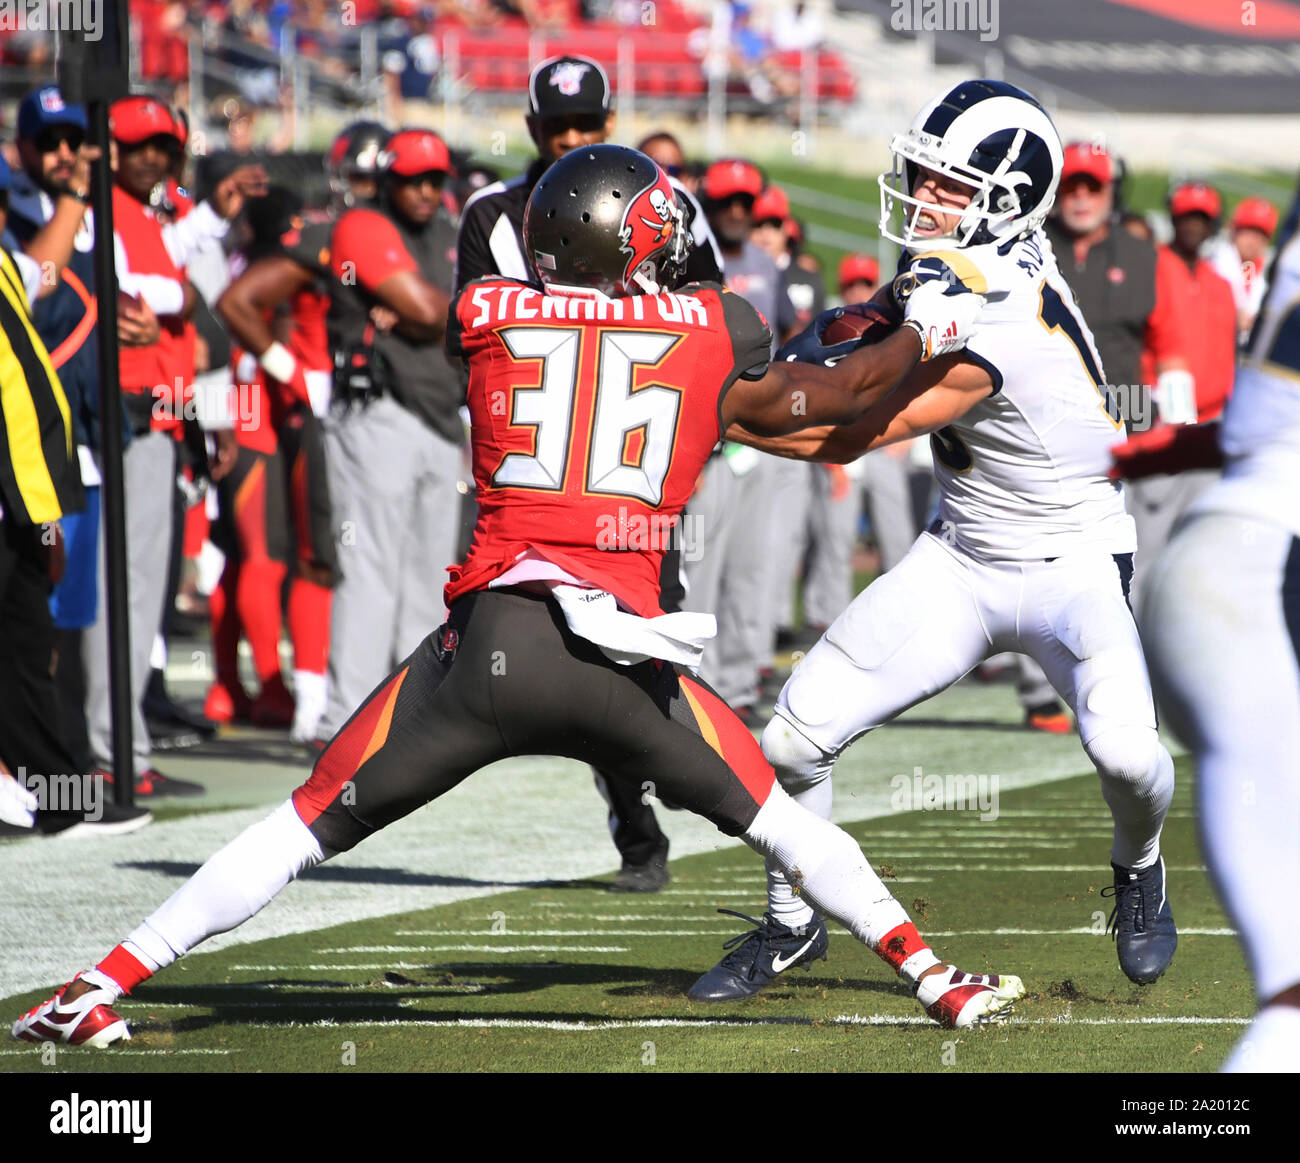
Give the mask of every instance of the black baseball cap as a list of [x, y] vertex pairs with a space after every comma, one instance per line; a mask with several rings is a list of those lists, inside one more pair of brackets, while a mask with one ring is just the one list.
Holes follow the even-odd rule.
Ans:
[[587, 57], [567, 55], [547, 59], [533, 69], [529, 82], [530, 115], [540, 120], [579, 115], [608, 115], [610, 108], [610, 87], [607, 74], [599, 63]]

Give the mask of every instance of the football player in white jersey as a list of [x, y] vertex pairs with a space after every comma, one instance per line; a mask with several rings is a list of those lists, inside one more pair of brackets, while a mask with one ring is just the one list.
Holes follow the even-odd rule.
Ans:
[[[786, 789], [804, 806], [829, 819], [833, 763], [854, 740], [955, 682], [990, 654], [1016, 650], [1036, 659], [1071, 710], [1113, 816], [1114, 926], [1121, 968], [1134, 982], [1151, 983], [1167, 969], [1178, 942], [1158, 843], [1174, 787], [1173, 761], [1159, 740], [1147, 671], [1126, 594], [1136, 544], [1120, 485], [1107, 479], [1111, 447], [1124, 433], [1109, 411], [1100, 357], [1040, 226], [1054, 201], [1063, 159], [1059, 137], [1048, 115], [1030, 95], [1002, 81], [964, 81], [931, 102], [893, 143], [894, 171], [882, 177], [881, 233], [905, 247], [897, 278], [875, 301], [897, 309], [918, 285], [936, 279], [989, 299], [964, 351], [933, 361], [853, 426], [811, 429], [772, 440], [733, 427], [729, 438], [797, 459], [846, 462], [883, 445], [930, 433], [941, 496], [939, 516], [899, 564], [864, 590], [828, 629], [786, 682], [762, 745]], [[727, 1000], [752, 995], [785, 968], [825, 954], [824, 924], [769, 864], [769, 912], [690, 992], [696, 1000]], [[855, 345], [820, 346], [827, 316], [791, 345], [786, 358], [833, 360]]]
[[[1300, 237], [1300, 194], [1296, 197], [1271, 276], [1271, 287], [1224, 415], [1218, 439], [1226, 466], [1222, 479], [1202, 495], [1183, 518], [1151, 574], [1141, 602], [1145, 641], [1160, 702], [1171, 724], [1196, 754], [1202, 842], [1219, 894], [1243, 939], [1261, 1009], [1225, 1064], [1224, 1071], [1300, 1073], [1300, 926], [1296, 903], [1300, 890]], [[1195, 448], [1196, 430], [1188, 428], [1183, 446]]]

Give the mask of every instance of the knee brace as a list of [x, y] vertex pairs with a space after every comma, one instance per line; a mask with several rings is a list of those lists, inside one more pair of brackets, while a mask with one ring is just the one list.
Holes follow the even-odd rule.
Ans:
[[781, 785], [791, 794], [803, 791], [829, 778], [836, 756], [814, 743], [786, 718], [779, 707], [762, 735], [761, 744], [764, 755], [775, 769]]

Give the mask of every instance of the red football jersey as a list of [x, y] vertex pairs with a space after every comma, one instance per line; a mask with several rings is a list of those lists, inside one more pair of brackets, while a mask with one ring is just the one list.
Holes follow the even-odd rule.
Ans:
[[660, 561], [668, 539], [712, 449], [720, 438], [720, 400], [742, 373], [761, 374], [769, 361], [771, 336], [760, 315], [746, 301], [714, 284], [697, 284], [667, 295], [598, 299], [549, 295], [511, 280], [490, 278], [468, 283], [455, 303], [448, 331], [448, 352], [466, 358], [478, 519], [466, 561], [451, 568], [445, 602], [486, 586], [531, 549], [578, 579], [613, 593], [623, 606], [646, 618], [658, 615]]

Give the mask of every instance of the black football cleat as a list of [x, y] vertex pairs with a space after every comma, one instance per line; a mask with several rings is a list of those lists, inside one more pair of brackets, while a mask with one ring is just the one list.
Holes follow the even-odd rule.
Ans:
[[1151, 984], [1164, 974], [1172, 961], [1177, 945], [1177, 931], [1167, 895], [1164, 860], [1162, 856], [1146, 869], [1132, 870], [1114, 865], [1114, 886], [1101, 891], [1103, 896], [1115, 896], [1115, 906], [1110, 919], [1110, 927], [1115, 936], [1121, 970], [1136, 984]]
[[617, 893], [654, 893], [660, 891], [670, 883], [671, 875], [666, 862], [662, 857], [656, 857], [645, 864], [624, 864], [608, 886], [607, 891]]
[[777, 921], [768, 914], [760, 921], [742, 913], [719, 908], [719, 913], [738, 917], [754, 924], [755, 928], [724, 943], [724, 949], [730, 950], [716, 966], [698, 979], [688, 993], [690, 999], [698, 1001], [733, 1001], [755, 996], [783, 971], [798, 965], [810, 968], [813, 960], [827, 958], [828, 936], [824, 921], [818, 916], [809, 925], [792, 928]]

